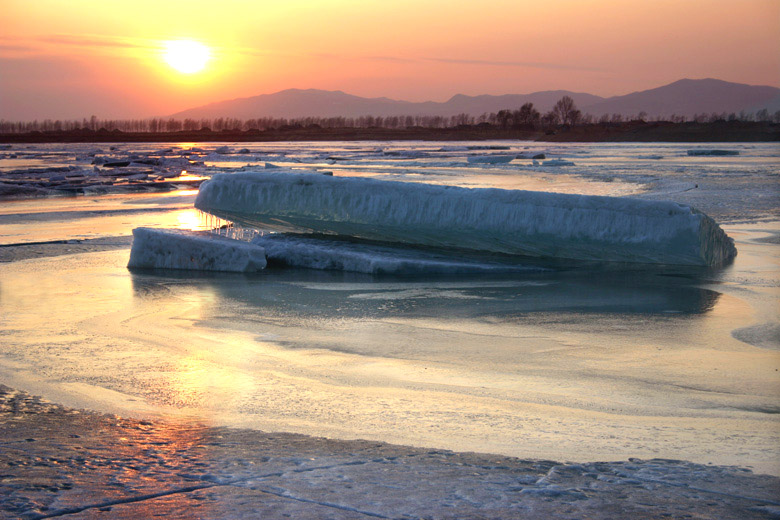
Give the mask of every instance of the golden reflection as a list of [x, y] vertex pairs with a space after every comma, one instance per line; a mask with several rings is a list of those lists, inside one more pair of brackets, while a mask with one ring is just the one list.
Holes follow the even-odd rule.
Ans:
[[197, 210], [193, 208], [194, 209], [185, 210], [177, 212], [175, 216], [176, 220], [176, 226], [178, 229], [195, 230], [201, 230], [205, 229]]
[[186, 170], [182, 170], [181, 174], [175, 179], [178, 181], [197, 180], [201, 180], [205, 179], [205, 177], [197, 175], [189, 174]]
[[[213, 460], [211, 445], [216, 439], [213, 432], [205, 426], [170, 420], [163, 422], [121, 419], [101, 430], [110, 432], [110, 436], [101, 438], [101, 444], [111, 446], [111, 455], [104, 458], [99, 455], [93, 458], [89, 466], [93, 473], [104, 473], [103, 478], [94, 480], [115, 483], [107, 489], [100, 490], [105, 496], [116, 499], [123, 499], [129, 489], [139, 494], [156, 493], [166, 489], [173, 491], [177, 488], [201, 483], [196, 478], [210, 470], [207, 465]], [[146, 500], [135, 503], [127, 509], [136, 518], [149, 518], [166, 515], [174, 508], [177, 512], [177, 517], [186, 520], [208, 517], [211, 504], [207, 501], [201, 501], [197, 510], [192, 507], [192, 498], [188, 495], [174, 493], [159, 500]], [[177, 473], [184, 473], [186, 477], [171, 477]], [[116, 506], [118, 511], [125, 511], [124, 506]]]

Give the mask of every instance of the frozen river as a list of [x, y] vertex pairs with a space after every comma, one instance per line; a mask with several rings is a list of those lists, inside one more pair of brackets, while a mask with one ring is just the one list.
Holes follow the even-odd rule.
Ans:
[[[780, 338], [779, 295], [780, 268], [780, 147], [776, 144], [552, 144], [506, 141], [485, 143], [243, 143], [215, 152], [222, 144], [116, 145], [112, 151], [93, 145], [21, 145], [0, 151], [0, 172], [56, 167], [92, 175], [94, 158], [155, 157], [158, 165], [181, 165], [181, 151], [190, 148], [188, 173], [202, 176], [274, 165], [411, 182], [635, 197], [691, 204], [714, 218], [736, 242], [738, 255], [733, 264], [720, 269], [574, 264], [542, 271], [489, 274], [392, 276], [303, 269], [269, 269], [254, 276], [127, 271], [129, 243], [110, 249], [0, 263], [0, 382], [67, 404], [134, 416], [171, 415], [191, 417], [207, 423], [344, 438], [367, 438], [413, 445], [573, 461], [660, 457], [748, 467], [780, 476]], [[136, 226], [202, 228], [210, 224], [192, 208], [195, 191], [131, 193], [95, 189], [80, 197], [54, 197], [0, 202], [0, 259], [14, 259], [15, 244], [128, 236]], [[523, 156], [505, 164], [468, 161], [469, 157], [495, 154]], [[688, 150], [729, 150], [739, 155], [689, 155]], [[553, 158], [573, 163], [563, 166], [544, 165]]]

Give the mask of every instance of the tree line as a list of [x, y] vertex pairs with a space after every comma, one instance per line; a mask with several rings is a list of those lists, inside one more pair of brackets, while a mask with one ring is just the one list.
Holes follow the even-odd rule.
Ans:
[[377, 128], [400, 129], [412, 127], [432, 128], [436, 129], [481, 126], [499, 127], [503, 129], [547, 130], [562, 126], [573, 126], [595, 124], [618, 124], [631, 121], [662, 121], [676, 123], [692, 122], [703, 123], [722, 121], [751, 121], [780, 123], [780, 110], [771, 114], [766, 108], [755, 112], [694, 114], [691, 118], [684, 115], [657, 116], [650, 119], [645, 111], [628, 117], [618, 113], [595, 115], [581, 113], [570, 96], [564, 96], [547, 112], [543, 114], [536, 109], [532, 103], [526, 103], [516, 110], [507, 109], [475, 116], [464, 113], [447, 117], [418, 115], [393, 116], [273, 118], [269, 117], [244, 119], [223, 117], [193, 119], [195, 118], [101, 119], [93, 116], [79, 120], [59, 120], [9, 121], [0, 119], [0, 133], [60, 132], [87, 131], [146, 133], [161, 133], [185, 131], [245, 131], [290, 130], [305, 128]]

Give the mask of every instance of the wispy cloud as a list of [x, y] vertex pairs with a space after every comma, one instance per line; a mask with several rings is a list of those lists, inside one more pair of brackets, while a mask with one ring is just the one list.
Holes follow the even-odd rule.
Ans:
[[603, 72], [604, 70], [598, 68], [547, 62], [511, 61], [434, 57], [413, 58], [397, 56], [377, 55], [352, 55], [352, 56], [323, 53], [314, 53], [309, 56], [322, 59], [358, 60], [363, 61], [375, 61], [397, 63], [429, 63], [433, 62], [438, 63], [456, 65], [475, 65], [491, 67], [505, 67], [528, 68], [563, 70], [571, 70], [595, 72]]
[[33, 47], [24, 45], [6, 44], [0, 44], [0, 51], [9, 51], [24, 52], [28, 52], [38, 50]]
[[598, 72], [603, 72], [603, 69], [573, 65], [544, 62], [507, 61], [468, 59], [448, 58], [425, 58], [425, 61], [453, 64], [476, 65], [502, 67], [538, 68], [545, 69], [572, 70]]
[[[296, 54], [287, 52], [247, 47], [221, 48], [215, 47], [215, 51], [226, 53], [234, 53], [256, 57], [312, 58], [321, 60], [362, 61], [405, 64], [436, 63], [454, 65], [473, 65], [489, 67], [506, 67], [595, 72], [604, 72], [604, 69], [575, 65], [546, 62], [476, 59], [437, 57], [410, 57], [386, 55], [352, 55], [321, 52]], [[142, 49], [147, 50], [160, 48], [161, 42], [156, 40], [89, 34], [84, 35], [64, 34], [57, 34], [29, 39], [30, 42], [95, 49]], [[13, 44], [0, 44], [0, 51], [35, 51], [34, 47], [19, 44], [17, 39]]]
[[50, 43], [73, 46], [97, 48], [115, 48], [138, 49], [146, 49], [158, 47], [158, 44], [151, 40], [146, 40], [118, 37], [98, 35], [84, 35], [56, 34], [58, 35], [47, 36], [36, 38], [38, 42]]

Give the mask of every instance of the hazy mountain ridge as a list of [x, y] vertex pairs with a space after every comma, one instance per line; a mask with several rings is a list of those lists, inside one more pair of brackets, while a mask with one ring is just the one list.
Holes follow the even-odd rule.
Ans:
[[368, 98], [353, 95], [340, 91], [329, 91], [313, 89], [289, 89], [274, 93], [213, 103], [172, 114], [173, 119], [227, 117], [245, 119], [264, 117], [285, 118], [321, 117], [398, 116], [414, 115], [449, 116], [465, 113], [475, 116], [505, 109], [515, 109], [530, 101], [540, 112], [547, 112], [562, 96], [569, 95], [581, 111], [596, 116], [615, 113], [634, 115], [644, 111], [650, 116], [668, 116], [673, 114], [689, 116], [699, 113], [727, 113], [745, 111], [751, 112], [766, 107], [772, 112], [780, 97], [780, 89], [768, 86], [754, 86], [713, 79], [683, 79], [661, 87], [608, 98], [563, 90], [544, 91], [527, 94], [487, 95], [470, 96], [457, 94], [445, 102], [413, 102], [391, 99], [386, 97]]

